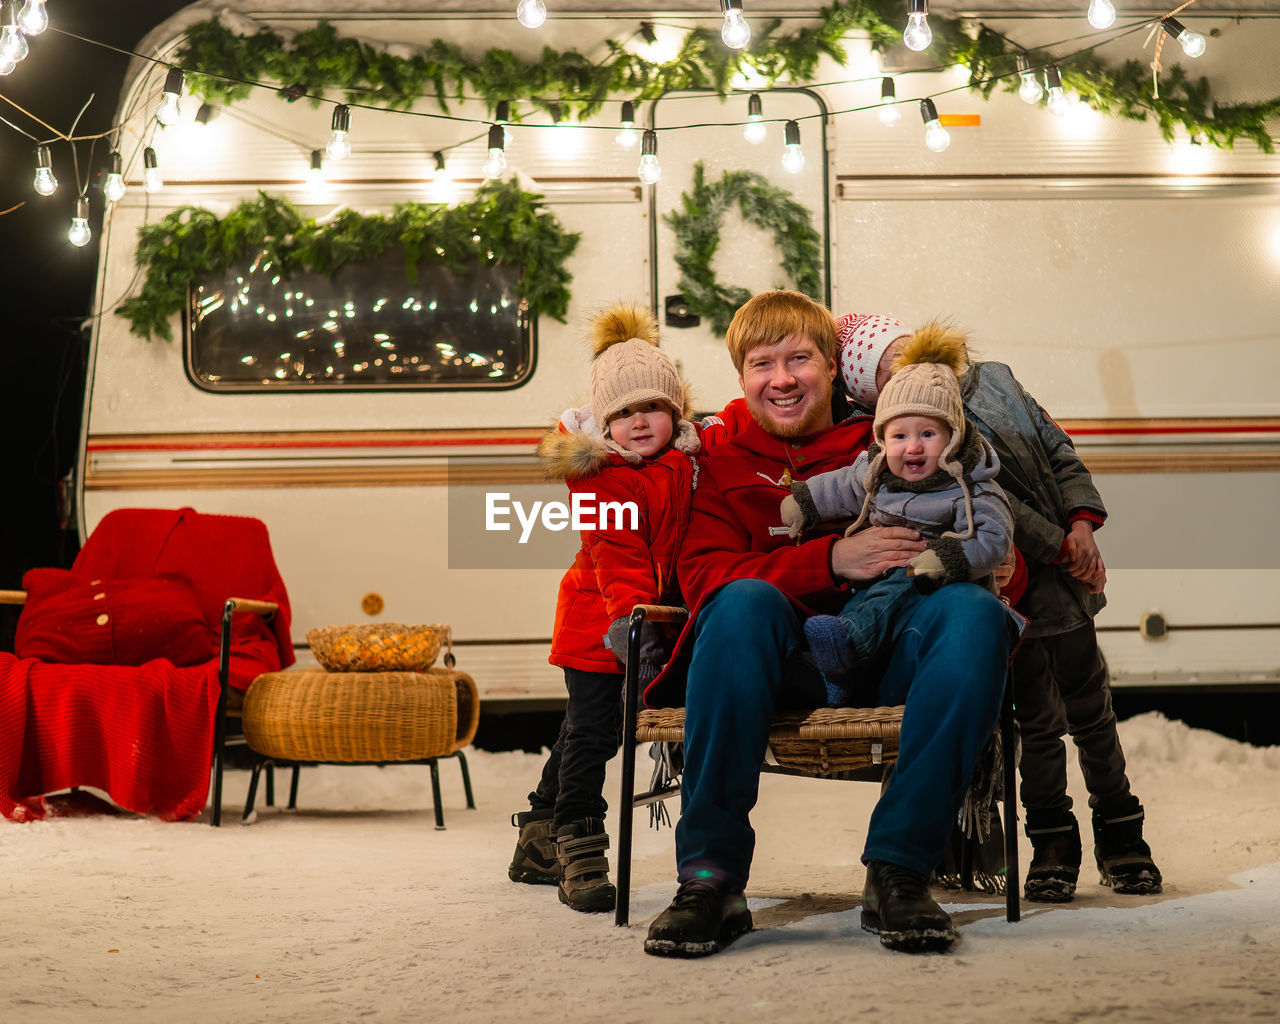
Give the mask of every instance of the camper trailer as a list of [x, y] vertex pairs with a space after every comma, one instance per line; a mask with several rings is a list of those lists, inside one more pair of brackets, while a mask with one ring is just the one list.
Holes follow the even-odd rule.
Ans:
[[[565, 318], [533, 313], [515, 295], [521, 267], [485, 266], [465, 280], [425, 268], [413, 279], [395, 254], [281, 284], [260, 255], [195, 284], [168, 340], [138, 337], [116, 308], [139, 290], [148, 268], [136, 263], [139, 230], [188, 205], [222, 216], [261, 193], [287, 198], [306, 218], [391, 211], [399, 203], [466, 203], [485, 179], [495, 107], [480, 98], [422, 99], [405, 110], [352, 102], [346, 123], [351, 154], [339, 162], [324, 154], [341, 94], [290, 103], [286, 81], [221, 106], [184, 89], [174, 125], [159, 131], [151, 114], [188, 30], [216, 16], [240, 36], [268, 27], [287, 40], [321, 22], [382, 52], [406, 56], [442, 40], [475, 55], [497, 47], [534, 61], [545, 47], [601, 61], [617, 47], [657, 62], [675, 59], [685, 32], [719, 25], [715, 3], [674, 0], [652, 9], [556, 0], [540, 29], [522, 27], [511, 4], [406, 4], [227, 0], [195, 4], [153, 30], [133, 66], [118, 108], [132, 127], [124, 154], [127, 190], [105, 219], [77, 484], [82, 537], [118, 506], [183, 507], [262, 518], [293, 604], [295, 642], [314, 626], [375, 621], [448, 623], [458, 664], [473, 675], [490, 709], [563, 700], [561, 673], [546, 663], [558, 581], [577, 544], [571, 531], [537, 523], [523, 540], [518, 512], [565, 496], [541, 481], [534, 446], [565, 408], [584, 403], [590, 357], [583, 331], [592, 310], [619, 298], [651, 305], [701, 411], [714, 412], [740, 392], [720, 334], [686, 302], [670, 214], [685, 211], [699, 166], [707, 183], [749, 169], [807, 210], [819, 240], [820, 298], [836, 312], [875, 310], [914, 324], [941, 315], [968, 329], [980, 357], [1004, 362], [1075, 440], [1111, 511], [1099, 541], [1108, 566], [1108, 606], [1097, 621], [1116, 687], [1275, 687], [1280, 681], [1280, 217], [1280, 158], [1241, 138], [1231, 150], [1064, 100], [1061, 115], [998, 87], [988, 99], [967, 88], [968, 68], [939, 66], [900, 45], [875, 54], [866, 34], [847, 33], [843, 62], [824, 56], [808, 81], [734, 79], [725, 90], [685, 89], [635, 101], [635, 127], [657, 142], [633, 147], [617, 93], [584, 119], [516, 100], [500, 130], [505, 172], [580, 240], [564, 264], [571, 277]], [[1280, 95], [1280, 18], [1231, 18], [1237, 6], [1207, 4], [1193, 24], [1211, 43], [1194, 63], [1222, 104]], [[776, 229], [725, 204], [713, 266], [718, 283], [754, 291], [795, 284], [783, 267]], [[1032, 3], [979, 5], [976, 15], [1022, 46], [1079, 50], [1086, 3], [1074, 0], [1037, 14]], [[785, 0], [746, 7], [758, 30], [776, 16], [782, 34], [815, 22], [817, 5]], [[1153, 57], [1132, 31], [1096, 50], [1110, 64]], [[927, 147], [920, 100], [929, 98], [948, 127], [946, 150]], [[347, 324], [383, 350], [344, 351]], [[637, 177], [643, 147], [661, 166], [655, 183]], [[1192, 64], [1168, 38], [1163, 62]], [[881, 103], [887, 77], [895, 82], [894, 104]]]

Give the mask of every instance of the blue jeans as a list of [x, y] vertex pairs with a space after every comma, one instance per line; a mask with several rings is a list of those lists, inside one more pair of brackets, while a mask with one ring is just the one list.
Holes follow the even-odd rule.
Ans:
[[[877, 700], [884, 705], [906, 704], [899, 753], [887, 786], [872, 814], [862, 860], [886, 860], [928, 876], [939, 860], [950, 835], [979, 750], [991, 734], [999, 711], [1011, 641], [1011, 622], [997, 598], [979, 586], [963, 583], [947, 586], [921, 600], [909, 615], [890, 625], [883, 643], [893, 646], [878, 684]], [[679, 881], [712, 877], [738, 889], [745, 887], [755, 846], [748, 815], [755, 804], [771, 718], [776, 709], [794, 703], [796, 695], [782, 668], [804, 644], [802, 620], [783, 593], [761, 580], [739, 580], [722, 587], [699, 613], [687, 683], [682, 815], [675, 832]]]

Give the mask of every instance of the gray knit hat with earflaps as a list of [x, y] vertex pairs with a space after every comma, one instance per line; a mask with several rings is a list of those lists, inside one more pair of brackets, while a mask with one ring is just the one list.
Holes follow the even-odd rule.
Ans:
[[971, 490], [966, 480], [964, 468], [957, 456], [964, 440], [966, 424], [959, 380], [968, 365], [966, 334], [935, 321], [913, 333], [894, 359], [892, 376], [879, 393], [873, 423], [874, 445], [864, 480], [866, 496], [858, 518], [845, 533], [850, 536], [867, 522], [881, 476], [885, 470], [884, 433], [886, 425], [894, 418], [910, 415], [927, 416], [946, 423], [952, 435], [939, 458], [938, 467], [955, 479], [963, 493], [967, 530], [964, 534], [949, 530], [940, 536], [968, 540], [974, 535], [975, 528]]

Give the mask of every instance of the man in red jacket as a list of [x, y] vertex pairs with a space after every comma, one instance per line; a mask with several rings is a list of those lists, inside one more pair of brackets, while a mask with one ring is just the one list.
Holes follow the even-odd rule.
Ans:
[[[842, 606], [846, 584], [871, 581], [926, 549], [915, 530], [897, 527], [870, 528], [846, 539], [837, 534], [793, 543], [778, 511], [792, 481], [849, 464], [870, 442], [871, 418], [847, 415], [848, 405], [833, 390], [838, 345], [833, 317], [827, 309], [795, 291], [758, 294], [738, 311], [726, 336], [752, 422], [702, 457], [689, 528], [678, 565], [683, 593], [692, 612], [673, 660], [688, 662], [681, 817], [676, 830], [679, 892], [650, 928], [644, 950], [655, 955], [690, 957], [714, 953], [753, 926], [743, 894], [755, 845], [748, 815], [756, 800], [770, 721], [777, 708], [825, 704], [825, 687], [813, 668], [805, 669], [803, 619]], [[1011, 639], [1006, 613], [993, 594], [964, 582], [939, 589], [883, 638], [876, 677], [858, 681], [870, 704], [906, 704], [898, 759], [870, 822], [862, 860], [867, 866], [861, 924], [890, 948], [911, 951], [945, 949], [957, 937], [949, 917], [931, 898], [927, 881], [948, 840], [974, 763], [997, 718]], [[669, 684], [667, 672], [650, 687], [646, 700]]]

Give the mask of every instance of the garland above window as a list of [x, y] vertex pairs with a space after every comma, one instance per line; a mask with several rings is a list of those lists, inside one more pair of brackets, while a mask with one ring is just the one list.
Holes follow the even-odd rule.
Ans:
[[132, 332], [140, 337], [172, 339], [171, 318], [184, 310], [190, 285], [205, 275], [223, 273], [237, 261], [260, 252], [282, 274], [305, 271], [329, 275], [348, 262], [371, 259], [399, 245], [404, 249], [407, 279], [416, 280], [419, 260], [440, 264], [460, 273], [471, 263], [498, 262], [523, 268], [518, 293], [528, 304], [530, 317], [545, 314], [563, 322], [568, 308], [570, 275], [564, 265], [579, 243], [580, 234], [567, 232], [540, 204], [541, 196], [523, 191], [514, 183], [482, 185], [473, 201], [453, 207], [408, 203], [397, 205], [390, 217], [345, 211], [323, 225], [302, 216], [288, 200], [261, 192], [220, 219], [202, 207], [183, 207], [139, 231], [136, 262], [146, 272], [141, 292], [123, 302], [116, 312], [130, 321]]
[[[647, 61], [614, 40], [607, 41], [608, 57], [596, 63], [574, 50], [558, 52], [546, 47], [536, 61], [527, 61], [502, 48], [471, 55], [455, 44], [436, 40], [405, 57], [364, 40], [342, 36], [325, 20], [288, 40], [267, 28], [242, 36], [213, 19], [190, 26], [175, 59], [188, 73], [190, 86], [208, 101], [229, 103], [246, 98], [255, 82], [277, 83], [284, 98], [317, 97], [327, 90], [343, 92], [348, 101], [402, 110], [429, 96], [448, 114], [448, 103], [466, 94], [480, 96], [493, 111], [500, 100], [523, 100], [555, 116], [568, 112], [582, 120], [598, 113], [609, 98], [653, 99], [670, 90], [711, 89], [725, 95], [736, 72], [751, 71], [768, 83], [810, 84], [823, 56], [843, 65], [847, 58], [841, 40], [850, 32], [866, 33], [875, 49], [885, 49], [901, 41], [902, 0], [836, 0], [816, 13], [818, 24], [783, 34], [779, 18], [755, 28], [749, 51], [728, 49], [715, 29], [695, 28], [686, 33], [678, 57], [662, 65]], [[970, 88], [988, 98], [996, 88], [1017, 91], [1019, 56], [1038, 68], [1057, 63], [1063, 83], [1104, 114], [1140, 121], [1155, 120], [1167, 140], [1177, 124], [1207, 143], [1230, 149], [1242, 136], [1269, 154], [1274, 148], [1265, 121], [1280, 114], [1280, 96], [1256, 103], [1218, 104], [1212, 98], [1207, 77], [1190, 78], [1178, 64], [1171, 67], [1154, 96], [1148, 66], [1133, 59], [1111, 67], [1087, 49], [1067, 55], [1023, 48], [981, 24], [971, 35], [969, 22], [933, 14], [933, 54], [940, 65], [963, 63], [970, 69]]]
[[781, 256], [781, 266], [800, 291], [822, 302], [822, 267], [821, 236], [812, 226], [810, 212], [785, 190], [769, 183], [763, 176], [749, 171], [727, 171], [719, 181], [708, 185], [702, 161], [695, 164], [692, 190], [682, 195], [680, 208], [663, 216], [674, 232], [676, 241], [675, 260], [680, 271], [679, 285], [691, 313], [707, 317], [714, 332], [723, 338], [737, 309], [753, 294], [743, 287], [722, 285], [717, 281], [712, 264], [719, 244], [721, 225], [725, 214], [736, 205], [745, 221], [771, 233]]

